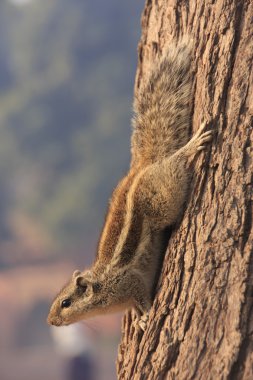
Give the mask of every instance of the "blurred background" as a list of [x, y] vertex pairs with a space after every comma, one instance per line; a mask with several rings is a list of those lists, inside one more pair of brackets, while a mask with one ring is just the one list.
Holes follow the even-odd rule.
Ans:
[[[46, 324], [46, 317], [52, 299], [75, 269], [81, 269], [92, 263], [111, 191], [129, 167], [129, 160], [131, 105], [137, 59], [137, 45], [140, 35], [140, 18], [144, 1], [89, 0], [0, 0], [0, 235], [0, 380], [61, 380], [92, 379], [111, 380], [116, 378], [115, 363], [120, 333], [121, 317], [116, 315], [96, 319], [68, 328], [53, 330]], [[81, 369], [82, 377], [77, 374]]]

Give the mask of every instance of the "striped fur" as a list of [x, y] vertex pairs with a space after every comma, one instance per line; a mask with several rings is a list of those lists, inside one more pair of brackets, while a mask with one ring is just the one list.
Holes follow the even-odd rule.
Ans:
[[136, 173], [135, 169], [129, 172], [129, 173], [118, 185], [116, 189], [114, 190], [107, 215], [98, 246], [97, 255], [94, 265], [94, 271], [99, 272], [103, 271], [106, 265], [109, 264], [114, 254], [115, 249], [119, 239], [124, 223], [125, 216], [126, 210], [126, 205], [127, 195], [130, 187], [134, 179]]
[[110, 262], [109, 267], [119, 267], [123, 265], [127, 265], [135, 255], [138, 247], [141, 242], [142, 234], [142, 230], [144, 219], [141, 211], [135, 201], [135, 197], [138, 187], [140, 180], [145, 174], [148, 169], [148, 166], [139, 172], [135, 177], [129, 189], [126, 200], [125, 215], [124, 222], [121, 233], [119, 236], [118, 240], [111, 263]]

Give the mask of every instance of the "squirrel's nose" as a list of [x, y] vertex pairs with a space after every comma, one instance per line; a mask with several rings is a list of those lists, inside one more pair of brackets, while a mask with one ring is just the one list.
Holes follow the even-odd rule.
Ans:
[[57, 317], [52, 317], [49, 315], [47, 319], [48, 324], [55, 326], [60, 326], [61, 324], [61, 320]]
[[47, 318], [47, 323], [50, 325], [54, 325], [54, 322], [53, 317], [52, 319], [49, 315]]

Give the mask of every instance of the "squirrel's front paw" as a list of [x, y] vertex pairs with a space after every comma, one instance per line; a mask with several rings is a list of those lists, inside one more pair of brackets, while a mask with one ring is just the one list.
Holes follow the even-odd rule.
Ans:
[[138, 322], [138, 324], [142, 331], [146, 331], [145, 330], [147, 326], [147, 323], [149, 319], [149, 313], [144, 313], [146, 314], [143, 314], [140, 318]]

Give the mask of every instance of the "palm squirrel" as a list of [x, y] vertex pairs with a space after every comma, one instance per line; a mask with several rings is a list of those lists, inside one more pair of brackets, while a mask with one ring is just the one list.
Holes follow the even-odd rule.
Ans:
[[206, 125], [202, 124], [196, 134], [189, 140], [189, 132], [191, 120], [191, 104], [192, 96], [191, 51], [189, 41], [182, 40], [176, 44], [172, 44], [167, 51], [165, 56], [156, 63], [149, 77], [147, 85], [139, 89], [134, 101], [133, 133], [131, 143], [132, 159], [129, 172], [119, 183], [113, 193], [98, 246], [97, 256], [91, 268], [82, 272], [75, 270], [70, 281], [59, 293], [52, 304], [48, 318], [48, 323], [57, 326], [67, 325], [97, 315], [134, 307], [137, 313], [140, 327], [145, 328], [152, 301], [152, 290], [161, 254], [161, 232], [167, 226], [173, 225], [180, 219], [186, 198], [190, 176], [189, 164], [199, 151], [203, 150], [212, 137], [212, 131], [203, 132]]

